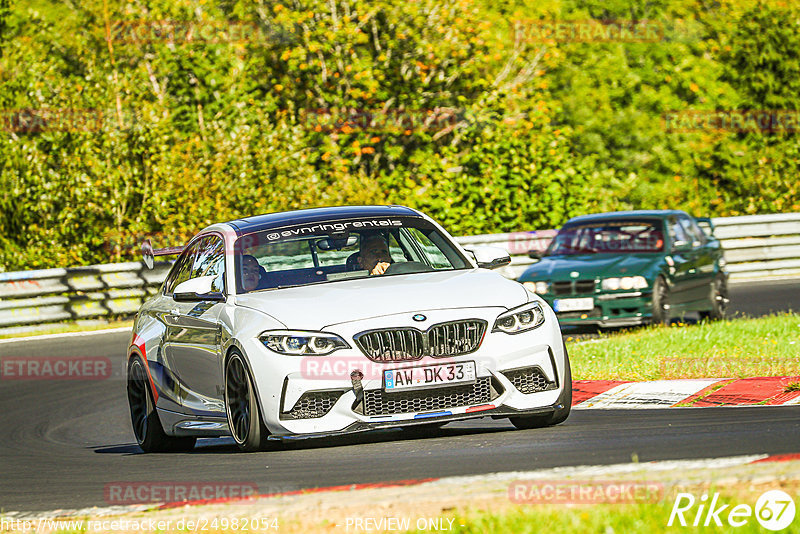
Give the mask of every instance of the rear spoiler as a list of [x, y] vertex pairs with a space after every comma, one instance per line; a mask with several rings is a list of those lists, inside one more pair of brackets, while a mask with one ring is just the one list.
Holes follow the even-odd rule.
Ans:
[[183, 251], [184, 246], [162, 248], [160, 249], [153, 249], [152, 245], [149, 239], [145, 239], [141, 245], [141, 249], [145, 265], [150, 269], [152, 269], [154, 265], [154, 256], [177, 255]]
[[704, 230], [708, 227], [709, 231], [708, 234], [712, 236], [714, 235], [715, 227], [710, 217], [695, 217], [695, 219], [698, 223]]

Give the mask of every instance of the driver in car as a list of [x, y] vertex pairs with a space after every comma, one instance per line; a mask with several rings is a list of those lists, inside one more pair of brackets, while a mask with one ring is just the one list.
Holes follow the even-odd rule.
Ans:
[[391, 259], [388, 244], [385, 238], [378, 234], [374, 234], [364, 237], [361, 243], [361, 249], [358, 258], [359, 266], [363, 269], [370, 271], [370, 275], [382, 275], [390, 265]]

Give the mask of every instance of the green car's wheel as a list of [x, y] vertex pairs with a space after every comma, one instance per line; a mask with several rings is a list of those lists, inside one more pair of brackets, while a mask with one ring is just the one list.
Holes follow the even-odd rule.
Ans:
[[710, 287], [710, 301], [711, 309], [707, 311], [703, 311], [699, 313], [700, 319], [719, 320], [724, 319], [728, 306], [729, 298], [726, 279], [722, 274], [718, 274], [715, 278]]
[[654, 283], [652, 297], [652, 324], [668, 324], [670, 319], [669, 312], [670, 307], [669, 302], [669, 288], [663, 277], [659, 276]]

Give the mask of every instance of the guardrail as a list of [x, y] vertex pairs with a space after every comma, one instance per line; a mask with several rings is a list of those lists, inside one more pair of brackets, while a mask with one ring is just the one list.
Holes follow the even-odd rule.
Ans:
[[146, 297], [154, 293], [163, 281], [170, 267], [170, 262], [158, 262], [152, 270], [146, 268], [142, 262], [129, 262], [73, 268], [0, 273], [0, 327], [92, 318], [101, 316], [134, 314]]
[[[153, 270], [149, 270], [140, 261], [63, 269], [54, 269], [0, 273], [0, 328], [18, 325], [30, 325], [67, 320], [87, 319], [112, 315], [133, 315], [147, 296], [153, 294], [164, 280], [170, 266], [169, 262], [158, 262]], [[732, 280], [800, 276], [800, 213], [785, 214], [716, 218], [712, 220], [716, 228], [715, 234], [722, 242]], [[515, 280], [533, 261], [526, 254], [533, 249], [543, 252], [555, 234], [555, 230], [536, 231], [456, 237], [457, 241], [466, 248], [472, 245], [492, 245], [508, 250], [512, 259], [512, 264], [499, 270], [502, 275]]]

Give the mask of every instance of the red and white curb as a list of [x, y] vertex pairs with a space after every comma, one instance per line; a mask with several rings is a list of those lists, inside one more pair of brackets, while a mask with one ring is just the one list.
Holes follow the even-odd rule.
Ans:
[[586, 477], [611, 476], [638, 473], [651, 473], [675, 471], [684, 473], [691, 469], [718, 469], [770, 462], [800, 461], [800, 453], [773, 455], [759, 454], [703, 459], [659, 461], [602, 465], [586, 465], [559, 467], [528, 471], [501, 472], [482, 475], [475, 475], [393, 481], [370, 484], [355, 484], [315, 488], [277, 493], [257, 494], [244, 497], [222, 499], [143, 504], [126, 506], [96, 507], [70, 510], [64, 509], [47, 512], [10, 512], [0, 513], [0, 517], [19, 520], [57, 519], [81, 517], [107, 517], [146, 511], [151, 512], [187, 506], [245, 503], [267, 498], [290, 497], [312, 494], [320, 494], [321, 499], [325, 493], [352, 492], [372, 489], [427, 485], [437, 486], [442, 485], [464, 487], [483, 482], [502, 481], [511, 481], [523, 479], [545, 480], [554, 479], [570, 479]]
[[741, 406], [764, 405], [800, 405], [800, 391], [785, 391], [790, 384], [800, 382], [800, 376], [785, 376], [736, 379], [726, 378], [702, 379], [664, 380], [641, 382], [598, 380], [582, 380], [573, 382], [573, 408], [579, 409], [590, 408], [598, 409], [688, 407]]

